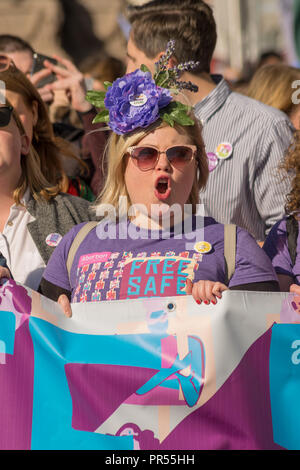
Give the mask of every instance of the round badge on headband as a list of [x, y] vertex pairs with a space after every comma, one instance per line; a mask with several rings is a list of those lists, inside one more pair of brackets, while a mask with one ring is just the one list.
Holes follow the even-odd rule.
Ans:
[[48, 235], [46, 239], [46, 243], [48, 246], [55, 247], [58, 245], [62, 238], [62, 235], [61, 235], [57, 233], [52, 233]]
[[132, 96], [129, 101], [130, 105], [135, 107], [139, 107], [143, 106], [147, 103], [148, 99], [146, 95], [142, 93], [142, 94]]
[[221, 160], [225, 160], [229, 158], [232, 154], [233, 150], [233, 148], [231, 144], [226, 142], [218, 145], [216, 150], [215, 153], [218, 159]]

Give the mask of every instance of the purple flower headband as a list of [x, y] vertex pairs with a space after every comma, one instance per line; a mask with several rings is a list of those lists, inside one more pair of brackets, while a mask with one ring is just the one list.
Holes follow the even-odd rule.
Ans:
[[180, 82], [179, 78], [182, 72], [196, 68], [200, 63], [191, 61], [180, 64], [173, 68], [167, 68], [167, 64], [175, 49], [175, 43], [172, 39], [168, 44], [166, 52], [155, 65], [155, 72], [153, 78], [149, 69], [144, 65], [139, 69], [116, 80], [112, 83], [104, 81], [105, 91], [88, 91], [85, 99], [101, 110], [94, 119], [93, 123], [103, 122], [108, 124], [108, 128], [120, 135], [127, 134], [138, 128], [145, 128], [160, 118], [174, 128], [175, 122], [185, 126], [194, 126], [194, 121], [189, 117], [190, 107], [174, 100], [171, 94], [176, 94], [183, 89], [197, 92], [198, 88], [190, 82]]

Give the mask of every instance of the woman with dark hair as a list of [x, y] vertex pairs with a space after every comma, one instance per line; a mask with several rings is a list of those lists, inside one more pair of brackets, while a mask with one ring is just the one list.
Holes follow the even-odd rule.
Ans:
[[[0, 189], [1, 199], [0, 222], [0, 250], [14, 279], [32, 288], [37, 289], [44, 269], [52, 252], [66, 232], [75, 225], [94, 218], [88, 201], [64, 193], [65, 179], [58, 150], [49, 131], [47, 118], [43, 119], [43, 107], [39, 110], [40, 101], [28, 98], [30, 94], [30, 87], [34, 88], [30, 83], [26, 94], [27, 79], [6, 57], [0, 59], [0, 79], [7, 89], [2, 90], [0, 112]], [[9, 99], [13, 101], [22, 116], [18, 115]], [[41, 120], [37, 119], [40, 111]]]
[[[16, 68], [11, 60], [5, 56], [1, 56], [1, 62], [4, 66], [6, 60], [7, 64], [6, 70], [0, 71], [0, 79], [5, 83], [6, 91], [6, 95], [19, 115], [28, 136], [34, 148], [39, 156], [44, 173], [48, 181], [54, 184], [59, 184], [60, 191], [73, 193], [72, 188], [75, 183], [71, 177], [72, 171], [68, 172], [68, 168], [74, 169], [76, 166], [78, 175], [80, 168], [82, 174], [88, 170], [84, 163], [76, 154], [73, 145], [65, 139], [54, 135], [53, 127], [50, 121], [47, 108], [37, 89], [30, 81], [20, 70]], [[82, 191], [79, 195], [89, 200], [93, 200], [92, 196], [87, 194], [89, 188], [81, 182], [82, 187]]]

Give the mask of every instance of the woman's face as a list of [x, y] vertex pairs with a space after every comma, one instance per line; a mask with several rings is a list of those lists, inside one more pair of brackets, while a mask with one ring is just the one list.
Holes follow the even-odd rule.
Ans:
[[33, 102], [31, 107], [27, 104], [25, 102], [22, 96], [16, 92], [10, 90], [6, 90], [6, 94], [7, 98], [12, 105], [19, 116], [25, 130], [26, 134], [29, 138], [30, 142], [32, 141], [33, 133], [33, 128], [37, 121], [37, 117], [38, 117], [37, 113], [38, 105], [36, 101]]
[[[151, 215], [151, 207], [152, 205], [152, 214], [164, 212], [163, 207], [179, 204], [182, 209], [190, 194], [196, 174], [196, 164], [195, 159], [189, 162], [180, 170], [173, 166], [169, 161], [165, 153], [161, 153], [153, 170], [141, 171], [134, 162], [132, 158], [128, 157], [125, 173], [125, 183], [130, 198], [131, 204], [143, 204], [147, 209], [147, 215]], [[174, 128], [167, 126], [156, 130], [145, 137], [135, 145], [139, 147], [148, 145], [156, 147], [159, 151], [163, 152], [170, 147], [177, 146], [192, 145], [193, 143], [187, 134], [181, 133]]]
[[29, 140], [27, 136], [21, 136], [19, 129], [12, 115], [11, 116], [10, 121], [6, 127], [0, 127], [0, 177], [5, 176], [5, 184], [8, 180], [15, 187], [21, 175], [21, 154], [27, 155], [29, 148]]

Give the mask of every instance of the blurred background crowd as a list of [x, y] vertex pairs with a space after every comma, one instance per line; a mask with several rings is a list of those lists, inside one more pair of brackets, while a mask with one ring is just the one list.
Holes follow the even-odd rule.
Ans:
[[[31, 44], [34, 49], [47, 55], [57, 54], [70, 59], [87, 74], [101, 75], [102, 67], [110, 67], [115, 71], [118, 65], [117, 61], [104, 63], [102, 59], [110, 57], [123, 61], [126, 56], [126, 45], [129, 29], [125, 14], [128, 4], [140, 5], [146, 3], [146, 0], [1, 0], [0, 5], [1, 19], [0, 34], [16, 34]], [[259, 63], [283, 61], [291, 65], [298, 65], [300, 50], [300, 35], [297, 26], [300, 21], [300, 0], [207, 0], [213, 8], [218, 30], [218, 41], [213, 64], [213, 72], [221, 73], [230, 81], [243, 83], [248, 81]]]

